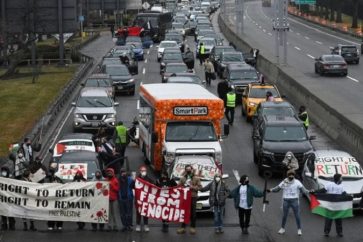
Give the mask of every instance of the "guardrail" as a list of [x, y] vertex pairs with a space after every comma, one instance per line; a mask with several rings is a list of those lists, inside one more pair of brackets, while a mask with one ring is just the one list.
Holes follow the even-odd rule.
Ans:
[[[323, 130], [326, 134], [359, 160], [363, 160], [363, 128], [345, 116], [336, 109], [328, 104], [318, 96], [315, 90], [308, 88], [297, 81], [300, 80], [304, 80], [305, 76], [303, 74], [296, 72], [293, 67], [276, 65], [273, 61], [273, 56], [268, 54], [268, 52], [261, 50], [257, 59], [257, 68], [270, 80], [276, 83], [280, 91], [287, 95], [292, 103], [297, 106], [306, 105], [309, 111], [309, 116], [313, 122]], [[231, 29], [230, 24], [226, 23], [223, 18], [219, 14], [218, 21], [219, 25], [222, 32], [228, 40], [234, 44], [239, 50], [248, 51], [253, 47], [257, 48], [253, 39], [246, 35], [239, 36]]]

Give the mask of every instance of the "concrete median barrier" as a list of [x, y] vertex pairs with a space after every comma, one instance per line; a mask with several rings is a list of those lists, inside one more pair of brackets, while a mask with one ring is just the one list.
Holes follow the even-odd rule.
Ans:
[[[238, 36], [225, 21], [220, 15], [218, 21], [221, 30], [227, 40], [231, 42], [240, 50], [247, 53], [252, 47], [261, 49], [257, 61], [257, 67], [260, 72], [264, 74], [267, 79], [275, 83], [278, 87], [281, 93], [287, 96], [290, 102], [296, 106], [305, 105], [309, 111], [310, 119], [319, 127], [331, 138], [335, 140], [342, 148], [352, 154], [359, 160], [363, 160], [363, 128], [341, 112], [345, 110], [338, 110], [324, 101], [319, 94], [319, 90], [314, 89], [314, 85], [313, 80], [306, 80], [307, 77], [290, 66], [284, 66], [276, 64], [274, 55], [270, 50], [266, 50], [254, 45], [256, 43], [248, 36], [244, 35]], [[304, 81], [308, 85], [303, 85]]]

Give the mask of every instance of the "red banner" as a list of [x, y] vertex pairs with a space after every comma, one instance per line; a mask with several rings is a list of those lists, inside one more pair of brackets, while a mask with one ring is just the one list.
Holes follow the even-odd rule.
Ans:
[[135, 182], [135, 189], [136, 207], [142, 216], [145, 216], [153, 219], [164, 220], [171, 222], [175, 222], [184, 223], [188, 224], [190, 220], [191, 200], [191, 192], [189, 188], [181, 187], [160, 188], [139, 178], [137, 178]]

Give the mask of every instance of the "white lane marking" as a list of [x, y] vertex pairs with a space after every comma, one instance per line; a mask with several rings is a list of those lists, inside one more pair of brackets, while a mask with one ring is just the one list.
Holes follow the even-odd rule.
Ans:
[[237, 181], [238, 184], [240, 180], [240, 176], [238, 171], [236, 170], [232, 170], [233, 173], [235, 178]]
[[309, 40], [310, 38], [307, 36], [305, 36], [305, 39]]
[[259, 27], [261, 30], [262, 26], [261, 25], [257, 27]]
[[265, 28], [264, 30], [263, 28], [263, 32], [266, 32]]
[[357, 45], [360, 45], [360, 43], [348, 40], [345, 39], [338, 36], [333, 35], [318, 29], [307, 25], [291, 18], [289, 18], [289, 20], [301, 25], [305, 27], [316, 31], [317, 32], [321, 33], [326, 35], [343, 41], [346, 42]]
[[148, 50], [147, 52], [148, 56], [150, 54], [150, 50]]
[[298, 47], [296, 46], [294, 47], [295, 49], [300, 51], [301, 49]]
[[141, 101], [137, 100], [137, 110], [139, 110], [140, 106], [140, 102]]
[[290, 29], [290, 33], [291, 31], [293, 34], [294, 31]]
[[313, 59], [315, 59], [315, 57], [309, 54], [307, 54], [307, 56]]
[[55, 147], [54, 146], [55, 142], [56, 142], [60, 134], [63, 129], [64, 126], [72, 112], [73, 112], [74, 108], [73, 106], [69, 111], [67, 115], [63, 121], [63, 122], [59, 128], [59, 129], [54, 138], [52, 143], [51, 144], [49, 148]]
[[146, 69], [144, 67], [142, 73], [145, 74], [146, 73]]
[[269, 32], [268, 35], [272, 36], [272, 33]]
[[359, 83], [359, 80], [356, 79], [352, 77], [348, 76], [346, 77], [353, 81]]
[[148, 60], [146, 59], [145, 58], [144, 63], [147, 63]]
[[300, 36], [300, 33], [295, 33], [299, 36]]
[[323, 43], [319, 41], [315, 41], [315, 43], [322, 45]]
[[153, 46], [153, 44], [151, 44], [150, 47], [151, 49]]
[[333, 46], [329, 46], [329, 49], [335, 48]]

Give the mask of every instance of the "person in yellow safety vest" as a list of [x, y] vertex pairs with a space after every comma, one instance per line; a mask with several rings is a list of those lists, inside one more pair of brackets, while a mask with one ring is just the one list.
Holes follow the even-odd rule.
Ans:
[[229, 125], [233, 125], [234, 120], [234, 116], [236, 104], [236, 94], [231, 86], [230, 88], [229, 86], [229, 91], [226, 96], [226, 102], [225, 115], [229, 123]]
[[125, 155], [126, 148], [128, 143], [128, 131], [126, 126], [124, 126], [122, 121], [120, 121], [115, 128], [115, 138], [116, 150], [120, 155], [120, 156], [124, 157]]
[[299, 119], [303, 122], [304, 126], [306, 129], [307, 130], [310, 124], [309, 119], [308, 112], [307, 114], [306, 108], [305, 106], [301, 106], [299, 109], [299, 113], [298, 115]]
[[205, 55], [205, 47], [203, 43], [200, 43], [199, 48], [199, 55], [200, 65], [202, 65], [204, 61]]

